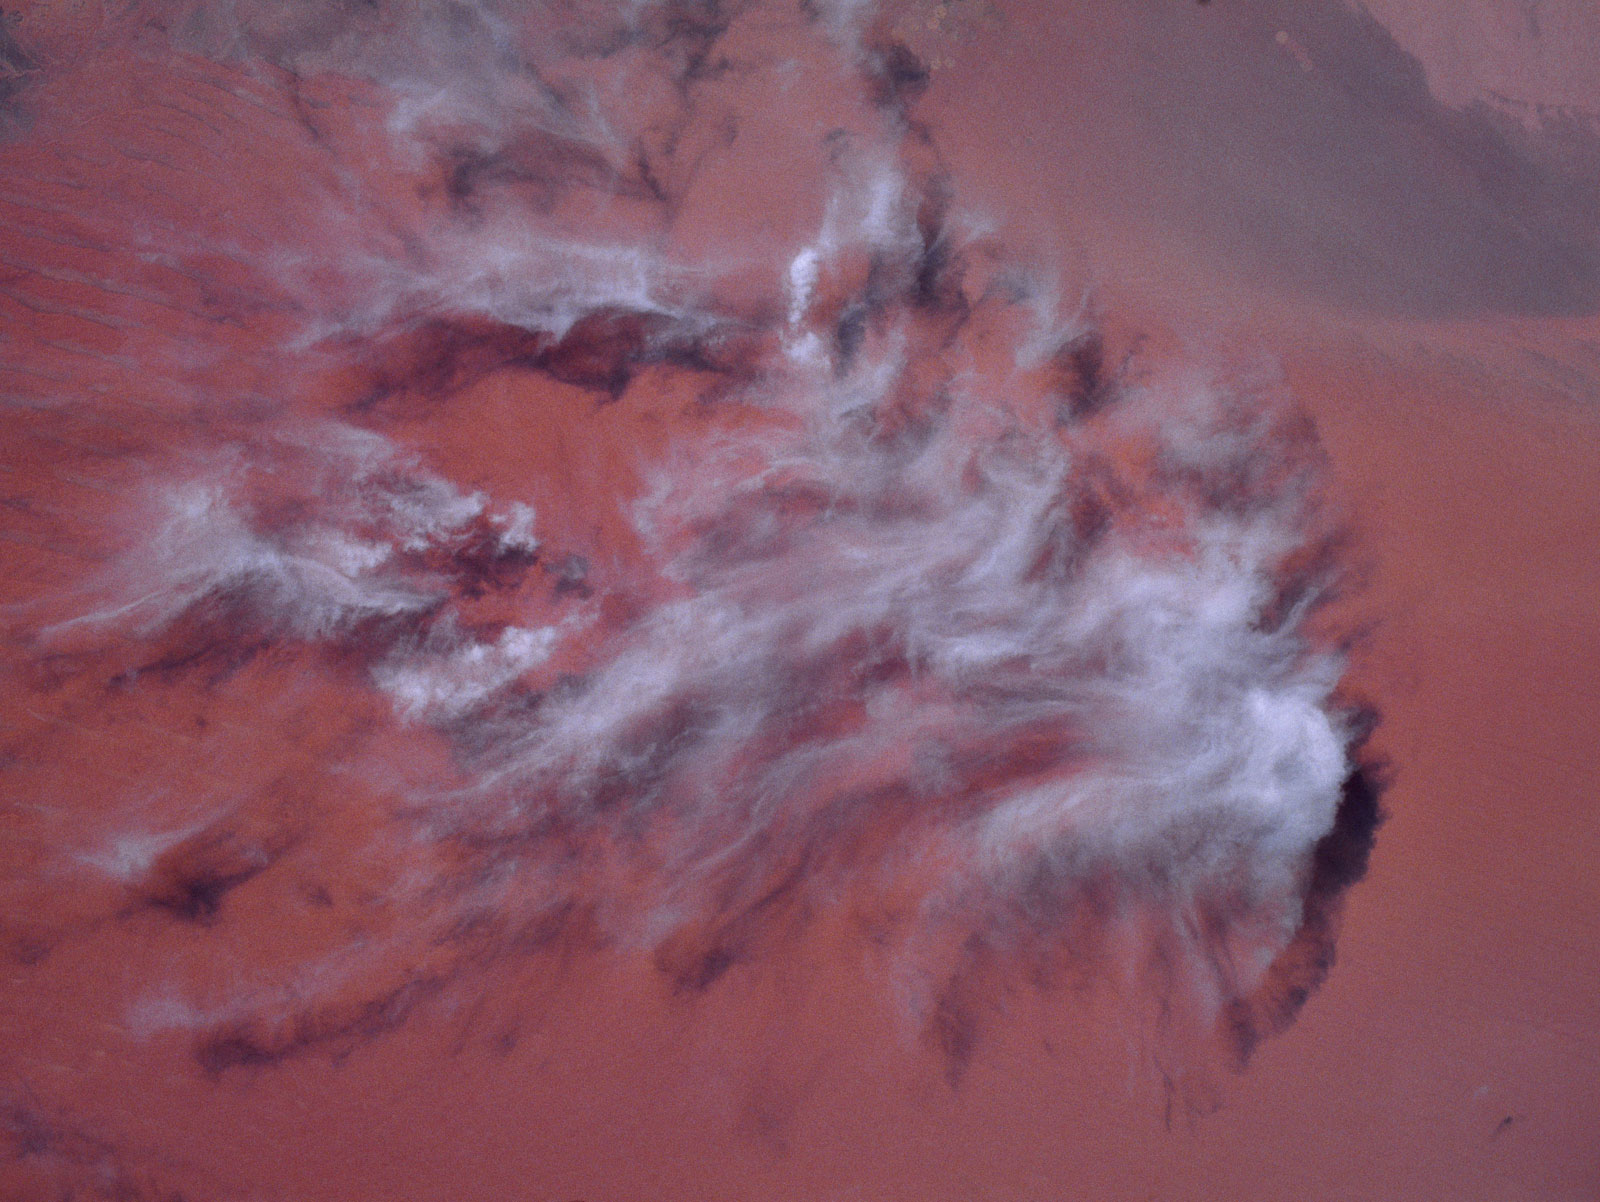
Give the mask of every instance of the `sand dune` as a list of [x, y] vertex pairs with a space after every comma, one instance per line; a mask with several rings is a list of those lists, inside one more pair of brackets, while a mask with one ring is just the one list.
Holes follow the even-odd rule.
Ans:
[[1455, 18], [1397, 3], [621, 5], [308, 6], [30, 4], [9, 15], [0, 44], [0, 373], [6, 393], [0, 992], [0, 1182], [16, 1198], [1571, 1198], [1599, 1188], [1595, 768], [1600, 231], [1590, 23], [1576, 6], [1481, 3]]

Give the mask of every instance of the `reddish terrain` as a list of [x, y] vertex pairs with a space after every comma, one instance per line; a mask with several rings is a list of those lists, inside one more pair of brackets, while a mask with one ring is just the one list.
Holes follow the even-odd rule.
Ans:
[[[1600, 1196], [1600, 756], [1600, 567], [1600, 148], [1581, 80], [1598, 56], [1538, 40], [1596, 36], [1580, 15], [1532, 32], [1512, 21], [1473, 50], [1407, 3], [917, 4], [831, 25], [677, 5], [646, 49], [542, 58], [538, 86], [399, 5], [374, 18], [280, 6], [28, 4], [6, 17], [0, 153], [0, 377], [5, 393], [0, 782], [0, 1194], [21, 1199], [995, 1199], [1467, 1199], [1566, 1202]], [[1192, 495], [1162, 482], [1150, 436], [1099, 414], [1099, 389], [1215, 377], [1302, 408], [1320, 439], [1348, 577], [1306, 636], [1350, 641], [1338, 706], [1367, 701], [1381, 718], [1361, 760], [1386, 812], [1363, 880], [1361, 854], [1283, 931], [1271, 874], [1247, 903], [1204, 876], [1195, 888], [1224, 966], [1168, 964], [1161, 906], [1111, 871], [1046, 898], [1059, 930], [939, 884], [966, 853], [898, 790], [906, 740], [870, 743], [892, 695], [838, 684], [866, 659], [949, 744], [962, 804], [1000, 782], [1099, 764], [1070, 731], [1019, 726], [989, 756], [961, 706], [870, 645], [804, 663], [806, 736], [835, 750], [806, 781], [813, 797], [874, 798], [874, 818], [819, 801], [791, 855], [787, 828], [645, 815], [636, 860], [595, 848], [630, 825], [554, 830], [479, 803], [524, 766], [518, 731], [626, 656], [671, 660], [673, 640], [627, 642], [656, 615], [713, 595], [803, 605], [849, 557], [805, 542], [816, 501], [795, 448], [808, 411], [754, 403], [740, 387], [783, 375], [826, 321], [842, 361], [910, 363], [846, 476], [907, 430], [948, 427], [1007, 448], [977, 413], [937, 410], [922, 383], [994, 376], [1020, 340], [1018, 306], [996, 303], [961, 325], [928, 252], [901, 282], [843, 234], [787, 326], [796, 249], [848, 208], [829, 171], [871, 173], [882, 148], [898, 157], [921, 229], [963, 229], [968, 284], [996, 245], [1058, 288], [1064, 325], [1085, 297], [1105, 366], [1068, 358], [1070, 381], [1007, 375], [1022, 430], [1057, 431], [1047, 407], [1070, 402], [1072, 451], [1106, 465], [1111, 528], [1187, 547]], [[636, 114], [641, 152], [611, 159], [555, 120], [586, 105]], [[676, 847], [736, 831], [760, 846], [726, 875], [674, 879]], [[785, 767], [767, 727], [716, 762], [727, 791]], [[607, 244], [697, 265], [656, 292], [645, 268], [549, 248]], [[1300, 432], [1249, 460], [1270, 495], [1309, 451]], [[715, 739], [663, 764], [649, 789], [692, 791]], [[664, 716], [638, 736], [647, 756], [702, 736], [694, 718]], [[908, 315], [897, 336], [846, 319], [860, 298]], [[687, 670], [686, 709], [747, 686]], [[727, 328], [695, 330], [677, 299], [710, 294]], [[910, 485], [886, 499], [838, 490], [860, 508], [934, 505]], [[772, 544], [819, 578], [758, 572]], [[661, 550], [639, 504], [660, 488], [668, 518]], [[721, 481], [761, 480], [748, 505], [719, 508]], [[548, 659], [503, 635], [560, 629]], [[788, 664], [744, 627], [750, 664]], [[1522, 85], [1515, 112], [1481, 102]], [[928, 833], [908, 868], [891, 851]]]

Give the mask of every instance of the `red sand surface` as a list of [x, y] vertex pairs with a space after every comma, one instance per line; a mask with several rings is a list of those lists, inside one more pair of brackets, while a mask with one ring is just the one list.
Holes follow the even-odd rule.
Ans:
[[[1345, 900], [1334, 968], [1296, 1017], [1236, 1073], [1173, 1060], [1139, 988], [1007, 988], [982, 1001], [984, 1036], [959, 1079], [883, 996], [883, 976], [845, 919], [823, 920], [692, 997], [650, 958], [616, 946], [491, 955], [394, 900], [397, 876], [457, 867], [452, 849], [396, 843], [392, 796], [460, 784], [449, 730], [394, 723], [357, 650], [342, 662], [304, 645], [240, 654], [249, 616], [193, 614], [143, 641], [36, 632], [116, 600], [106, 576], [152, 519], [141, 497], [235, 447], [254, 448], [230, 469], [271, 513], [292, 506], [301, 461], [263, 432], [375, 396], [361, 417], [460, 489], [529, 500], [560, 553], [475, 591], [456, 582], [463, 624], [561, 620], [594, 596], [607, 631], [685, 586], [653, 572], [622, 507], [673, 452], [783, 421], [747, 406], [691, 403], [712, 368], [647, 369], [619, 402], [599, 405], [581, 346], [533, 385], [492, 365], [430, 404], [436, 329], [385, 351], [392, 387], [378, 388], [334, 346], [283, 356], [305, 324], [361, 303], [352, 244], [395, 259], [446, 205], [436, 181], [383, 144], [378, 86], [337, 74], [252, 72], [100, 5], [34, 4], [12, 19], [18, 89], [0, 155], [0, 372], [7, 393], [0, 587], [7, 625], [0, 817], [0, 1195], [22, 1199], [879, 1199], [1586, 1199], [1600, 1197], [1600, 759], [1595, 750], [1600, 697], [1600, 302], [1593, 199], [1581, 200], [1600, 142], [1581, 124], [1547, 144], [1463, 103], [1465, 80], [1521, 81], [1560, 104], [1600, 51], [1531, 53], [1523, 33], [1424, 68], [1406, 53], [1453, 43], [1394, 3], [1371, 6], [1401, 40], [1337, 4], [924, 4], [889, 10], [881, 23], [933, 69], [909, 111], [948, 168], [956, 207], [987, 219], [1015, 253], [1058, 265], [1067, 290], [1089, 284], [1114, 357], [1131, 348], [1136, 372], [1194, 362], [1273, 375], [1314, 420], [1352, 529], [1359, 583], [1333, 616], [1360, 631], [1348, 685], [1382, 713], [1373, 744], [1391, 778], [1371, 869]], [[784, 248], [822, 216], [817, 129], [856, 118], [819, 59], [781, 106], [731, 85], [725, 102], [758, 133], [713, 154], [669, 240], [685, 255], [737, 243], [751, 277], [782, 270]], [[650, 209], [567, 197], [558, 219], [585, 231], [648, 227]], [[130, 874], [104, 860], [118, 831], [181, 831]], [[250, 1034], [195, 1057], [198, 999]], [[596, 642], [578, 639], [542, 672], [586, 672]], [[351, 198], [346, 227], [327, 224], [325, 197]]]

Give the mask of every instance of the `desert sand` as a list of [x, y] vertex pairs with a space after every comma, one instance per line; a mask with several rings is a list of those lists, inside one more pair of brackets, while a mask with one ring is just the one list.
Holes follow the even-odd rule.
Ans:
[[[491, 71], [471, 36], [425, 41], [404, 5], [371, 17], [282, 6], [27, 4], [5, 16], [0, 195], [0, 373], [6, 397], [0, 592], [5, 622], [0, 818], [0, 1193], [20, 1199], [945, 1199], [1464, 1199], [1575, 1202], [1600, 1195], [1600, 772], [1594, 737], [1600, 705], [1600, 163], [1597, 29], [1582, 6], [1477, 2], [1450, 20], [1411, 3], [916, 3], [816, 25], [775, 4], [770, 22], [685, 4], [634, 75]], [[883, 817], [825, 816], [849, 837], [725, 880], [654, 912], [672, 938], [598, 934], [673, 884], [654, 859], [615, 867], [577, 836], [510, 818], [471, 819], [437, 839], [425, 803], [488, 789], [515, 732], [603, 673], [618, 638], [713, 586], [655, 548], [637, 505], [667, 478], [698, 506], [700, 477], [789, 469], [798, 411], [752, 403], [740, 383], [803, 344], [780, 310], [795, 248], [829, 222], [829, 178], [854, 146], [892, 145], [976, 249], [1001, 246], [1100, 332], [1119, 388], [1200, 375], [1241, 382], [1314, 425], [1344, 581], [1307, 636], [1347, 648], [1335, 705], [1370, 704], [1378, 723], [1360, 755], [1384, 810], [1363, 878], [1328, 895], [1326, 939], [1289, 943], [1267, 885], [1234, 934], [1269, 946], [1295, 999], [1261, 998], [1247, 1058], [1211, 1046], [1217, 1014], [1184, 988], [1154, 989], [1110, 935], [1030, 976], [1026, 927], [974, 926], [972, 939], [1026, 950], [957, 982], [958, 1020], [932, 1026], [888, 942], [902, 914], [948, 906], [930, 943], [967, 931], [937, 849], [882, 889], [864, 866], [913, 831], [893, 748], [829, 760], [810, 788], [875, 798]], [[688, 320], [622, 266], [518, 242], [519, 212], [581, 245], [649, 246], [711, 278], [730, 333], [673, 340]], [[813, 495], [784, 477], [776, 504], [715, 514], [740, 555], [803, 543]], [[968, 788], [1080, 761], [1065, 733], [1028, 729], [995, 762], [951, 761]], [[651, 158], [607, 160], [548, 114], [584, 109], [637, 112]], [[492, 233], [512, 267], [476, 317], [399, 322], [404, 305], [480, 295], [474, 257]], [[426, 140], [531, 112], [545, 122], [440, 176]], [[518, 280], [567, 272], [638, 308], [550, 292], [590, 324], [522, 314]], [[872, 268], [845, 245], [806, 295], [820, 309], [871, 293]], [[943, 364], [948, 308], [908, 301], [910, 362]], [[843, 688], [805, 730], [870, 734], [880, 713]], [[1114, 431], [1087, 443], [1136, 483], [1144, 444]], [[981, 377], [1013, 335], [1003, 305], [963, 368]], [[1110, 506], [1137, 531], [1183, 526], [1154, 485], [1149, 508]], [[1058, 897], [1063, 932], [1102, 922], [1089, 889]], [[254, 527], [180, 526], [172, 496], [196, 512], [253, 514]], [[1045, 432], [1048, 389], [1022, 380], [1018, 422]], [[769, 767], [768, 741], [737, 742], [728, 779]], [[562, 631], [548, 659], [503, 634], [542, 625]], [[522, 848], [567, 838], [532, 885]], [[696, 736], [689, 718], [648, 729], [650, 747]], [[213, 580], [237, 556], [256, 557], [233, 592]], [[359, 556], [385, 538], [400, 549], [380, 572]], [[694, 755], [660, 770], [667, 790], [694, 776]], [[703, 828], [667, 822], [648, 855]], [[757, 575], [761, 592], [821, 585]], [[903, 422], [924, 420], [914, 374]], [[421, 83], [453, 80], [450, 109]]]

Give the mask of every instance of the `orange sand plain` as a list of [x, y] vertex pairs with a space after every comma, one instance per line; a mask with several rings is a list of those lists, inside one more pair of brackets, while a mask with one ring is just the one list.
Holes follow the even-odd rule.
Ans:
[[[1223, 0], [1174, 17], [1102, 22], [1072, 6], [1008, 7], [918, 51], [941, 58], [918, 109], [947, 155], [961, 204], [993, 217], [1013, 243], [1060, 256], [1094, 291], [1116, 347], [1145, 336], [1144, 356], [1209, 355], [1268, 362], [1316, 421], [1350, 513], [1366, 584], [1346, 605], [1366, 627], [1351, 681], [1383, 714], [1376, 745], [1393, 772], [1372, 870], [1349, 895], [1335, 969], [1289, 1030], [1265, 1043], [1245, 1072], [1209, 1083], [1209, 1104], [1171, 1120], [1142, 1053], [1143, 1022], [1104, 997], [1014, 995], [957, 1089], [823, 931], [787, 962], [743, 974], [691, 1004], [621, 955], [495, 967], [472, 996], [422, 1007], [392, 1029], [272, 1066], [205, 1073], [181, 1030], [129, 1024], [129, 1002], [155, 976], [239, 985], [352, 932], [276, 924], [295, 884], [265, 876], [230, 895], [227, 923], [199, 936], [152, 911], [121, 915], [111, 886], [39, 890], [31, 874], [90, 815], [128, 805], [126, 781], [159, 786], [138, 804], [179, 817], [197, 778], [330, 798], [303, 854], [347, 861], [331, 923], [383, 922], [361, 908], [362, 872], [384, 873], [382, 854], [363, 855], [362, 786], [329, 775], [331, 754], [395, 755], [348, 690], [297, 696], [293, 662], [247, 668], [222, 711], [177, 684], [110, 722], [58, 689], [49, 708], [8, 687], [3, 846], [8, 950], [0, 990], [0, 1069], [12, 1094], [0, 1122], [0, 1194], [43, 1198], [660, 1200], [1404, 1199], [1575, 1202], [1600, 1195], [1600, 758], [1595, 751], [1600, 682], [1600, 322], [1581, 312], [1444, 311], [1427, 289], [1320, 283], [1321, 260], [1281, 264], [1272, 245], [1241, 255], [1254, 218], [1218, 183], [1198, 212], [1161, 136], [1110, 161], [1158, 112], [1107, 77], [1138, 74], [1141, 46], [1180, 58], [1198, 21], [1237, 21], [1219, 45], [1240, 56], [1283, 50]], [[27, 502], [5, 521], [3, 594], [13, 613], [77, 579], [117, 532], [72, 525], [84, 495], [133, 487], [121, 458], [196, 420], [143, 388], [129, 361], [181, 344], [190, 317], [143, 298], [132, 258], [61, 212], [92, 210], [103, 232], [141, 213], [147, 222], [245, 221], [295, 240], [293, 205], [260, 191], [256, 215], [173, 199], [160, 158], [174, 147], [256, 139], [260, 178], [281, 182], [323, 168], [268, 97], [235, 80], [193, 106], [227, 135], [213, 142], [162, 106], [206, 93], [211, 70], [190, 62], [175, 93], [161, 71], [82, 82], [84, 120], [48, 146], [13, 141], [1, 185], [13, 249], [25, 224], [55, 274], [5, 285], [9, 362], [68, 376], [95, 401], [71, 415], [17, 406], [7, 413], [6, 492]], [[481, 449], [525, 440], [525, 414], [487, 383], [470, 409], [403, 427], [439, 469], [473, 487], [520, 466]], [[585, 496], [617, 488], [627, 469], [581, 449], [652, 438], [654, 418], [619, 407], [603, 411], [624, 432], [564, 431], [566, 523], [581, 525]], [[113, 314], [136, 334], [94, 345], [95, 320]], [[133, 284], [110, 298], [87, 278], [116, 267]], [[422, 737], [403, 753], [439, 772], [446, 756]], [[230, 371], [249, 370], [257, 330], [240, 332]], [[594, 530], [592, 544], [626, 556], [625, 532]], [[212, 284], [256, 286], [219, 263]], [[1313, 74], [1290, 55], [1282, 87]], [[1266, 210], [1275, 198], [1259, 179], [1246, 190]], [[316, 407], [315, 385], [282, 404]], [[219, 183], [231, 205], [252, 193]]]

